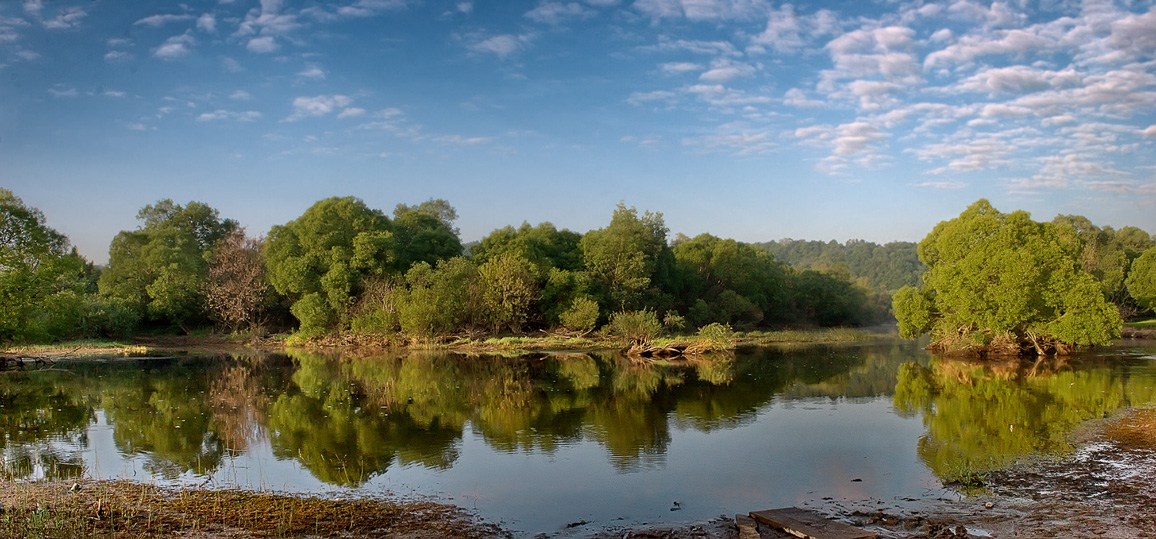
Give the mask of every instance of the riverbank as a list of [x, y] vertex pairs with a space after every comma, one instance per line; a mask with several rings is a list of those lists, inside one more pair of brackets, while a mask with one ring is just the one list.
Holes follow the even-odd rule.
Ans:
[[366, 499], [331, 499], [234, 490], [175, 489], [122, 481], [96, 481], [82, 480], [26, 483], [0, 482], [0, 537], [40, 537], [44, 538], [107, 537], [144, 538], [177, 536], [194, 539], [236, 539], [313, 536], [362, 538], [387, 537], [426, 539], [457, 537], [468, 539], [508, 538], [510, 534], [493, 525], [484, 523], [466, 511], [454, 506], [425, 501]]
[[[23, 361], [54, 361], [72, 359], [126, 357], [145, 357], [175, 354], [277, 352], [289, 347], [333, 350], [406, 352], [411, 351], [441, 351], [469, 354], [515, 354], [558, 351], [573, 352], [625, 350], [631, 344], [620, 338], [598, 334], [580, 335], [543, 334], [538, 335], [490, 337], [459, 336], [433, 339], [399, 341], [395, 338], [353, 334], [327, 336], [304, 340], [291, 338], [286, 334], [277, 334], [258, 338], [217, 334], [142, 336], [118, 340], [102, 339], [31, 345], [19, 345], [0, 348], [0, 357]], [[841, 328], [745, 332], [735, 333], [723, 348], [777, 345], [858, 342], [893, 336], [886, 327], [857, 329]], [[696, 335], [661, 337], [653, 342], [659, 346], [694, 344], [702, 339]]]

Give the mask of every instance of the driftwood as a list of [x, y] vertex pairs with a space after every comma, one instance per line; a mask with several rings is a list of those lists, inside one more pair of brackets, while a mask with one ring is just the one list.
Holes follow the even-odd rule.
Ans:
[[650, 343], [641, 343], [635, 342], [621, 352], [625, 355], [636, 358], [657, 359], [675, 359], [710, 352], [720, 352], [718, 348], [710, 343], [673, 343], [662, 346], [657, 346]]

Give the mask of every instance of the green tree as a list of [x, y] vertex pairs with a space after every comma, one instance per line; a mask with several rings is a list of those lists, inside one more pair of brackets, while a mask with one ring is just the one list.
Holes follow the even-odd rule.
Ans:
[[395, 244], [395, 263], [398, 271], [404, 273], [414, 264], [421, 262], [435, 264], [440, 260], [460, 256], [464, 253], [457, 229], [452, 226], [457, 217], [456, 211], [447, 201], [440, 199], [432, 199], [414, 207], [399, 203], [395, 209], [392, 227]]
[[531, 312], [540, 293], [540, 286], [535, 275], [535, 267], [530, 261], [514, 252], [507, 252], [484, 263], [478, 269], [479, 283], [486, 316], [492, 328], [507, 327], [513, 332], [520, 332], [531, 316]]
[[773, 321], [786, 321], [785, 315], [788, 310], [788, 274], [785, 268], [764, 251], [751, 245], [728, 239], [721, 239], [709, 234], [702, 234], [692, 239], [681, 237], [675, 243], [673, 254], [677, 263], [676, 296], [682, 298], [693, 323], [700, 326], [714, 322], [738, 325], [751, 325], [768, 318]]
[[482, 300], [477, 267], [463, 257], [456, 257], [438, 262], [436, 267], [424, 262], [417, 263], [406, 273], [405, 278], [408, 290], [399, 294], [396, 307], [401, 330], [409, 335], [427, 337], [443, 335], [460, 330], [473, 328], [481, 324]]
[[57, 338], [78, 333], [82, 324], [92, 285], [93, 267], [80, 257], [64, 235], [47, 226], [45, 217], [38, 209], [27, 206], [9, 190], [0, 188], [0, 342], [29, 341]]
[[1061, 239], [1054, 224], [1033, 222], [1027, 212], [1000, 213], [982, 198], [967, 208], [958, 218], [939, 223], [919, 245], [919, 257], [928, 267], [921, 293], [924, 300], [908, 289], [896, 296], [896, 313], [907, 335], [928, 328], [938, 348], [989, 351], [995, 347], [1032, 350], [1041, 355], [1049, 350], [1067, 351], [1074, 345], [1106, 344], [1119, 334], [1121, 323], [1115, 307], [1106, 300], [1099, 284], [1078, 262], [1079, 249]]
[[1127, 288], [1132, 297], [1136, 299], [1143, 307], [1150, 309], [1156, 309], [1156, 246], [1147, 250], [1133, 262], [1127, 281]]
[[331, 197], [317, 202], [296, 220], [273, 228], [267, 241], [266, 266], [269, 281], [278, 292], [290, 298], [293, 303], [291, 311], [300, 322], [302, 333], [314, 334], [333, 329], [344, 329], [348, 324], [350, 311], [365, 279], [386, 275], [395, 265], [395, 240], [389, 219], [380, 211], [368, 207], [356, 197]]
[[662, 286], [669, 280], [673, 257], [666, 243], [667, 230], [661, 214], [648, 212], [640, 216], [635, 208], [627, 208], [621, 202], [614, 212], [610, 224], [604, 228], [590, 231], [581, 238], [580, 245], [586, 271], [607, 306], [618, 309], [636, 308], [648, 304], [653, 306]]
[[131, 306], [148, 320], [172, 322], [186, 331], [206, 316], [202, 286], [218, 242], [237, 228], [237, 223], [230, 219], [221, 219], [216, 209], [199, 202], [191, 202], [184, 206], [178, 205], [167, 198], [142, 209], [137, 216], [142, 225], [135, 231], [121, 231], [110, 244], [109, 264], [101, 274], [99, 285], [101, 295]]

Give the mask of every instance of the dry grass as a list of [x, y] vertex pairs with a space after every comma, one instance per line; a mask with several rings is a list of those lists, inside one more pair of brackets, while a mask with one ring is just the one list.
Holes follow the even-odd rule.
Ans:
[[428, 502], [397, 502], [374, 499], [332, 499], [235, 490], [171, 489], [122, 481], [86, 482], [80, 483], [43, 482], [0, 485], [0, 537], [56, 538], [91, 537], [170, 537], [225, 538], [321, 536], [332, 537], [404, 537], [416, 539], [440, 537], [484, 538], [509, 536], [496, 527], [479, 523], [457, 507]]
[[1156, 408], [1135, 409], [1118, 420], [1111, 423], [1105, 429], [1105, 434], [1111, 439], [1128, 448], [1147, 449], [1156, 449]]

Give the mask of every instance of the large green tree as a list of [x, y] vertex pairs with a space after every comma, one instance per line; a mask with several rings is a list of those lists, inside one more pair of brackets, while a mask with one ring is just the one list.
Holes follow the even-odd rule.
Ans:
[[9, 190], [0, 188], [0, 342], [44, 340], [72, 333], [81, 322], [84, 297], [89, 291], [93, 267], [80, 257], [64, 235], [47, 226], [45, 217], [40, 210], [27, 206]]
[[403, 273], [416, 263], [423, 262], [435, 264], [440, 260], [461, 256], [463, 251], [458, 231], [452, 224], [457, 218], [456, 210], [446, 201], [441, 199], [432, 199], [415, 206], [399, 204], [395, 208], [392, 226], [395, 244], [395, 264], [398, 271]]
[[287, 224], [273, 227], [266, 243], [266, 263], [268, 279], [278, 293], [288, 296], [293, 303], [291, 311], [300, 322], [302, 332], [316, 334], [332, 329], [342, 329], [349, 323], [349, 313], [366, 278], [384, 276], [396, 267], [395, 241], [390, 220], [379, 210], [369, 208], [360, 199], [353, 197], [333, 197], [316, 202], [303, 215]]
[[662, 286], [668, 283], [673, 262], [673, 257], [666, 243], [667, 230], [661, 213], [646, 212], [640, 216], [635, 208], [628, 208], [621, 202], [614, 211], [610, 224], [604, 228], [590, 231], [583, 236], [580, 243], [585, 269], [601, 296], [605, 306], [610, 309], [634, 309], [659, 302]]
[[1156, 309], [1156, 246], [1147, 250], [1132, 263], [1131, 270], [1126, 282], [1127, 288], [1132, 297], [1142, 306], [1149, 309]]
[[919, 245], [919, 257], [928, 267], [922, 288], [905, 287], [895, 295], [895, 309], [902, 336], [911, 337], [930, 331], [935, 346], [945, 349], [967, 349], [983, 351], [1027, 349], [1041, 354], [1051, 351], [1068, 351], [1075, 345], [1106, 344], [1119, 335], [1121, 322], [1115, 306], [1106, 299], [1102, 287], [1080, 262], [1080, 246], [1063, 240], [1054, 223], [1035, 223], [1027, 212], [1000, 213], [982, 198], [967, 208], [958, 218], [939, 223]]
[[110, 244], [109, 263], [100, 277], [99, 288], [102, 295], [128, 305], [148, 319], [174, 323], [186, 331], [206, 317], [202, 284], [207, 274], [210, 261], [219, 242], [237, 228], [237, 223], [230, 219], [221, 219], [217, 210], [201, 202], [190, 202], [183, 207], [169, 199], [165, 199], [141, 209], [137, 217], [141, 224], [137, 230], [120, 232]]

